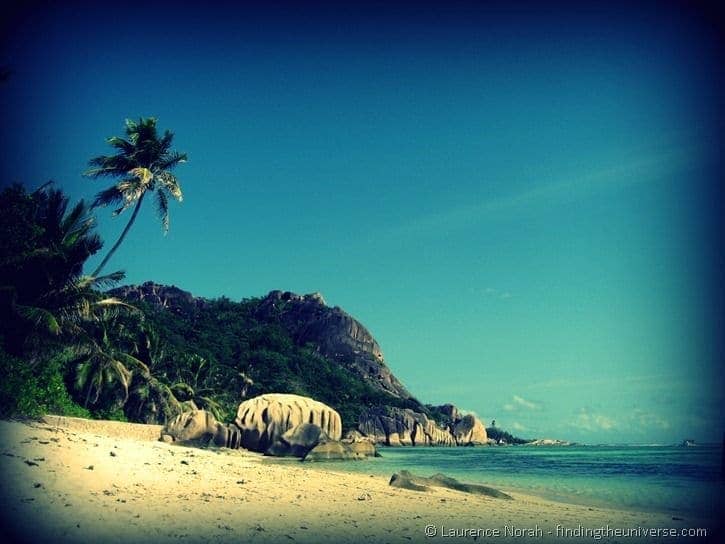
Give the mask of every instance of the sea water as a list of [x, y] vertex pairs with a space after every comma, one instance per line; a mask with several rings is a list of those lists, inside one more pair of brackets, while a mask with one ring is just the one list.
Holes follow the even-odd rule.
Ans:
[[325, 465], [330, 469], [390, 476], [395, 472], [405, 469], [422, 476], [443, 473], [465, 482], [485, 484], [506, 491], [521, 492], [563, 502], [617, 508], [708, 516], [715, 515], [723, 494], [722, 469], [722, 446], [703, 445], [692, 447], [668, 446], [527, 446], [446, 448], [436, 447], [413, 447], [379, 448], [382, 457], [353, 462], [331, 462]]

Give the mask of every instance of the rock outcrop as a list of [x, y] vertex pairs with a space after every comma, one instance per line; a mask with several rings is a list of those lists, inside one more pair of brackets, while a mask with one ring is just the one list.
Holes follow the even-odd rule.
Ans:
[[338, 413], [327, 405], [307, 397], [289, 394], [265, 394], [243, 402], [239, 406], [234, 423], [241, 431], [241, 445], [245, 448], [253, 451], [264, 452], [284, 435], [288, 431], [303, 423], [310, 423], [316, 425], [332, 440], [340, 440], [342, 432], [342, 426], [341, 419]]
[[393, 474], [388, 485], [395, 487], [417, 491], [429, 491], [431, 487], [440, 487], [468, 493], [481, 495], [509, 500], [514, 500], [511, 496], [494, 488], [477, 484], [462, 483], [455, 479], [442, 474], [436, 474], [430, 477], [425, 477], [417, 476], [406, 470], [402, 470], [398, 473]]
[[161, 431], [161, 440], [165, 442], [172, 442], [184, 445], [198, 445], [205, 446], [211, 444], [220, 447], [240, 448], [241, 433], [235, 426], [227, 426], [218, 422], [212, 414], [203, 410], [193, 410], [179, 414], [167, 423]]
[[321, 355], [346, 367], [372, 385], [396, 397], [408, 399], [411, 395], [385, 364], [383, 354], [379, 345], [370, 332], [358, 321], [338, 307], [328, 308], [321, 294], [299, 295], [290, 292], [272, 291], [261, 302], [257, 310], [257, 317], [265, 320], [278, 322], [289, 332], [296, 344], [301, 345], [313, 344]]
[[535, 446], [571, 446], [577, 444], [572, 442], [556, 439], [548, 439], [538, 439], [532, 440], [526, 443], [526, 445]]
[[391, 446], [416, 446], [420, 445], [437, 446], [469, 446], [489, 444], [485, 427], [480, 420], [471, 414], [463, 416], [454, 405], [444, 405], [442, 411], [448, 422], [447, 426], [441, 426], [424, 414], [413, 410], [390, 407], [378, 407], [366, 409], [361, 413], [358, 423], [357, 431], [375, 444]]
[[483, 445], [488, 443], [488, 438], [486, 430], [483, 424], [474, 416], [470, 414], [464, 416], [453, 425], [452, 433], [458, 445]]
[[455, 405], [451, 404], [445, 404], [437, 407], [437, 408], [452, 424], [462, 418], [460, 411]]
[[329, 440], [324, 431], [317, 425], [310, 423], [302, 423], [287, 431], [281, 436], [265, 451], [265, 455], [281, 457], [293, 456], [302, 458], [312, 449], [322, 441]]
[[204, 306], [207, 302], [205, 298], [196, 297], [189, 292], [183, 290], [175, 286], [168, 286], [148, 281], [140, 285], [123, 286], [109, 290], [109, 294], [115, 296], [131, 303], [140, 301], [149, 303], [183, 317], [188, 317], [194, 314], [196, 310]]
[[377, 456], [376, 450], [372, 443], [365, 441], [351, 442], [329, 441], [324, 441], [317, 445], [306, 454], [303, 460], [307, 462], [316, 461], [339, 460], [357, 460]]
[[364, 410], [359, 418], [358, 429], [362, 434], [370, 438], [377, 444], [392, 446], [410, 446], [423, 445], [452, 446], [456, 445], [453, 435], [446, 429], [440, 427], [424, 414], [412, 410], [393, 407], [376, 407]]

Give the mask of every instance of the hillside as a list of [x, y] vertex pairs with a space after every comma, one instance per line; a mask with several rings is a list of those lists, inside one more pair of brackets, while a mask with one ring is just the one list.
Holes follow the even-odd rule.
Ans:
[[[222, 403], [227, 415], [232, 414], [241, 399], [269, 392], [288, 392], [314, 397], [335, 407], [341, 414], [347, 429], [354, 426], [362, 406], [385, 405], [424, 411], [425, 407], [412, 397], [387, 367], [378, 344], [364, 326], [340, 309], [327, 307], [320, 295], [298, 295], [273, 291], [263, 298], [253, 298], [235, 302], [225, 298], [210, 300], [194, 296], [176, 287], [147, 282], [141, 285], [116, 288], [108, 292], [144, 310], [146, 323], [159, 333], [157, 342], [162, 345], [163, 359], [156, 369], [167, 377], [194, 363], [202, 365], [200, 376], [205, 380], [205, 388]], [[145, 418], [154, 419], [154, 413], [148, 413]]]
[[[424, 405], [411, 395], [386, 364], [380, 345], [364, 326], [340, 308], [327, 306], [321, 294], [302, 295], [274, 290], [262, 298], [253, 298], [235, 302], [225, 298], [210, 300], [194, 296], [176, 287], [147, 283], [113, 289], [110, 293], [143, 309], [147, 325], [157, 332], [156, 345], [149, 350], [162, 352], [154, 372], [170, 382], [188, 375], [195, 381], [190, 387], [203, 389], [206, 397], [218, 403], [228, 420], [241, 400], [269, 392], [293, 393], [313, 397], [335, 408], [341, 414], [345, 430], [362, 430], [383, 443], [455, 445], [453, 427], [460, 418], [455, 407], [435, 407]], [[147, 421], [161, 421], [161, 412], [149, 407], [138, 417]]]

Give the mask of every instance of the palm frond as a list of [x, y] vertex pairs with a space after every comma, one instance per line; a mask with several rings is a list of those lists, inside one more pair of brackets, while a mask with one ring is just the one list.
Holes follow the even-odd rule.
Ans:
[[111, 273], [96, 277], [90, 280], [90, 285], [96, 288], [100, 288], [109, 287], [116, 284], [120, 281], [125, 278], [125, 272], [121, 271], [116, 271]]
[[163, 135], [158, 141], [158, 149], [162, 155], [166, 154], [170, 148], [174, 137], [173, 133], [168, 130], [165, 130]]
[[167, 234], [169, 229], [169, 220], [168, 199], [165, 192], [162, 190], [158, 190], [156, 193], [156, 197], [157, 211], [162, 222], [162, 227], [164, 234]]
[[132, 143], [122, 138], [114, 136], [108, 139], [107, 141], [109, 145], [122, 151], [127, 154], [132, 154], [134, 151], [134, 147]]
[[161, 172], [156, 176], [161, 184], [163, 189], [165, 189], [179, 202], [183, 201], [183, 195], [179, 183], [177, 179], [174, 175], [169, 172]]
[[88, 177], [96, 178], [105, 176], [114, 177], [126, 174], [131, 168], [135, 167], [133, 159], [133, 155], [127, 156], [123, 154], [108, 156], [104, 155], [92, 158], [88, 161], [91, 168], [85, 171], [84, 175]]
[[196, 396], [195, 400], [200, 407], [209, 412], [212, 413], [217, 420], [222, 421], [224, 418], [224, 411], [220, 403], [214, 399], [210, 397], [206, 396]]
[[136, 177], [140, 182], [142, 186], [146, 186], [151, 182], [154, 176], [150, 169], [146, 167], [136, 167], [129, 170], [128, 174]]
[[117, 380], [122, 386], [124, 390], [124, 402], [128, 399], [129, 387], [133, 373], [120, 361], [117, 359], [113, 359], [108, 368], [113, 372], [108, 374], [108, 383], [112, 383]]
[[35, 327], [42, 327], [51, 334], [55, 335], [59, 335], [61, 331], [61, 327], [56, 316], [51, 312], [45, 308], [16, 304], [15, 308], [18, 314], [23, 318], [31, 322]]
[[108, 206], [108, 205], [117, 203], [123, 201], [124, 197], [123, 192], [115, 185], [114, 185], [104, 190], [98, 192], [92, 204], [92, 207]]
[[194, 389], [189, 385], [180, 381], [169, 386], [170, 390], [175, 394], [182, 394], [190, 398], [194, 398]]
[[177, 165], [187, 162], [188, 158], [186, 153], [172, 152], [167, 154], [159, 160], [156, 166], [160, 170], [165, 171], [173, 168]]

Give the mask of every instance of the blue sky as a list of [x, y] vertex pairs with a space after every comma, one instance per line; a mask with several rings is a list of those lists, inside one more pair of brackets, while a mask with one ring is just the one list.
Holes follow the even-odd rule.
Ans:
[[[88, 158], [108, 151], [103, 139], [122, 132], [125, 117], [154, 116], [176, 134], [176, 147], [191, 158], [176, 171], [186, 196], [182, 205], [171, 205], [171, 232], [165, 237], [149, 205], [108, 268], [125, 270], [129, 284], [148, 280], [177, 285], [201, 296], [258, 297], [273, 289], [319, 293], [363, 322], [379, 340], [391, 368], [422, 402], [452, 402], [523, 436], [551, 436], [589, 442], [671, 442], [683, 439], [719, 440], [722, 434], [720, 378], [722, 289], [716, 274], [720, 266], [720, 191], [715, 182], [719, 137], [716, 37], [703, 14], [662, 7], [577, 9], [561, 3], [544, 9], [423, 4], [395, 8], [367, 5], [252, 8], [245, 5], [174, 10], [170, 7], [109, 9], [82, 4], [27, 9], [8, 19], [0, 61], [15, 72], [3, 86], [3, 183], [19, 181], [33, 187], [51, 178], [75, 198], [90, 198], [109, 182], [82, 178]], [[98, 212], [99, 229], [109, 248], [128, 218]]]

